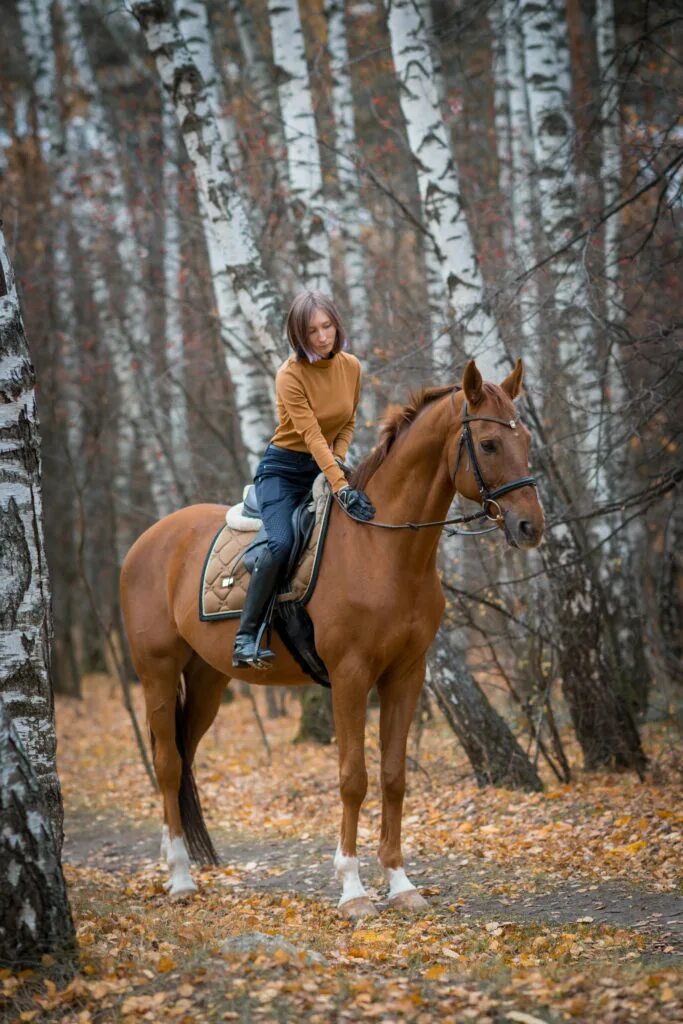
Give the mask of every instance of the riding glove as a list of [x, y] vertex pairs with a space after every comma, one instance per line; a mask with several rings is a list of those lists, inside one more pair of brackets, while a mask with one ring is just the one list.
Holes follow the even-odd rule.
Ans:
[[347, 486], [343, 488], [337, 493], [336, 497], [348, 512], [355, 518], [364, 521], [368, 521], [374, 518], [376, 510], [364, 492]]

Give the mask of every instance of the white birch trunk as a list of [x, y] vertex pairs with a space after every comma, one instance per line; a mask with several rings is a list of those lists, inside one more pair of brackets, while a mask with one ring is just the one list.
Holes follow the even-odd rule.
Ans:
[[322, 175], [315, 120], [305, 52], [304, 40], [297, 0], [269, 0], [268, 9], [274, 61], [278, 80], [278, 92], [287, 149], [287, 163], [291, 198], [294, 204], [299, 236], [297, 245], [302, 283], [307, 288], [331, 292], [331, 274], [329, 236], [325, 221]]
[[[621, 181], [622, 169], [618, 70], [616, 55], [614, 0], [597, 0], [595, 20], [598, 64], [600, 72], [600, 108], [602, 155], [601, 178], [603, 191], [604, 205], [607, 209], [618, 200], [621, 194]], [[606, 292], [606, 311], [608, 320], [615, 322], [621, 319], [622, 314], [618, 251], [620, 227], [620, 214], [614, 214], [608, 218], [604, 226], [604, 249]]]
[[331, 99], [335, 125], [335, 145], [338, 183], [341, 197], [340, 210], [344, 234], [345, 274], [351, 312], [352, 337], [356, 340], [356, 348], [363, 355], [367, 356], [370, 331], [367, 287], [368, 271], [365, 260], [362, 241], [363, 223], [370, 219], [362, 204], [358, 171], [353, 158], [357, 151], [356, 134], [344, 6], [343, 0], [324, 0], [328, 31], [328, 48], [331, 62], [332, 88]]
[[52, 636], [49, 575], [45, 555], [41, 482], [40, 437], [35, 398], [34, 377], [12, 269], [3, 235], [0, 229], [0, 695], [44, 791], [57, 842], [61, 845], [62, 809], [55, 759], [54, 709], [50, 673], [50, 647]]
[[55, 103], [56, 87], [56, 51], [52, 40], [51, 11], [52, 5], [51, 0], [17, 0], [16, 6], [26, 54], [30, 68], [34, 93], [36, 100], [36, 117], [40, 150], [44, 160], [48, 162], [59, 149], [61, 136], [59, 118]]
[[484, 302], [484, 286], [462, 204], [457, 172], [444, 122], [440, 110], [427, 32], [418, 0], [385, 0], [395, 69], [399, 80], [401, 106], [405, 120], [410, 148], [415, 160], [424, 221], [433, 241], [450, 302], [456, 311], [468, 353], [476, 359], [486, 379], [496, 379], [503, 352], [497, 327]]
[[[570, 71], [567, 24], [562, 0], [554, 0], [544, 5], [526, 1], [521, 8], [527, 100], [532, 134], [543, 248], [542, 257], [558, 249], [576, 232], [579, 223], [573, 148], [574, 129], [570, 105]], [[581, 407], [572, 441], [580, 460], [582, 472], [596, 499], [600, 500], [606, 496], [605, 472], [598, 465], [597, 455], [603, 432], [603, 395], [588, 291], [582, 266], [573, 249], [554, 257], [548, 266], [547, 275], [552, 289], [555, 312], [553, 332], [557, 340], [560, 371], [580, 399]]]
[[187, 495], [192, 493], [192, 463], [189, 440], [187, 402], [184, 390], [180, 384], [185, 374], [184, 336], [181, 312], [183, 296], [181, 249], [181, 232], [179, 212], [179, 181], [178, 168], [179, 150], [175, 117], [168, 100], [164, 98], [162, 116], [163, 183], [164, 199], [164, 245], [163, 250], [165, 326], [164, 345], [165, 349], [167, 418], [170, 446], [177, 476], [186, 483], [181, 493], [174, 496], [177, 506], [187, 502]]
[[[507, 116], [503, 125], [501, 113], [496, 122], [507, 136], [501, 166], [507, 161], [507, 167], [502, 170], [501, 189], [507, 188], [511, 229], [508, 251], [515, 260], [515, 273], [523, 273], [536, 263], [534, 224], [540, 217], [534, 195], [535, 170], [532, 135], [525, 83], [524, 47], [521, 21], [516, 0], [499, 0], [498, 8], [504, 11], [502, 22], [494, 22], [494, 31], [502, 34], [505, 46], [504, 72], [506, 77]], [[537, 280], [535, 276], [520, 285], [518, 296], [520, 325], [525, 343], [524, 352], [527, 377], [538, 381], [541, 374], [538, 352], [541, 343], [539, 314], [540, 302]], [[498, 81], [497, 92], [503, 93], [503, 85]], [[502, 73], [501, 63], [496, 62], [497, 73]]]
[[[155, 516], [162, 517], [178, 506], [177, 491], [166, 439], [156, 411], [159, 406], [158, 383], [152, 379], [149, 365], [151, 360], [147, 300], [142, 284], [139, 254], [118, 152], [107, 113], [101, 100], [84, 38], [76, 0], [60, 0], [63, 15], [64, 33], [74, 70], [89, 104], [88, 137], [92, 173], [98, 185], [98, 203], [86, 200], [92, 225], [81, 223], [81, 230], [87, 233], [90, 252], [96, 248], [96, 228], [106, 232], [122, 273], [122, 294], [114, 293], [98, 254], [93, 260], [101, 265], [95, 275], [99, 298], [108, 320], [107, 336], [119, 392], [119, 414], [120, 458], [116, 481], [119, 501], [126, 501], [130, 487], [129, 470], [135, 437], [150, 485]], [[125, 547], [126, 540], [121, 538], [120, 550]]]
[[[340, 194], [339, 219], [343, 236], [345, 277], [351, 318], [351, 347], [367, 365], [371, 352], [369, 306], [367, 286], [368, 274], [363, 245], [363, 226], [369, 223], [370, 217], [362, 202], [359, 175], [353, 158], [357, 155], [356, 133], [344, 5], [343, 0], [325, 0], [324, 8], [327, 20], [328, 36], [328, 49], [331, 63], [332, 89], [331, 101], [335, 125], [335, 143], [338, 186]], [[366, 379], [361, 395], [360, 405], [361, 437], [366, 426], [374, 423], [377, 415], [375, 395], [370, 383]]]
[[267, 129], [272, 145], [276, 180], [283, 189], [288, 179], [287, 166], [285, 158], [286, 146], [277, 93], [271, 66], [259, 44], [257, 28], [248, 7], [243, 0], [228, 0], [228, 5], [232, 14], [243, 59], [244, 73], [254, 92], [254, 97], [259, 108], [268, 115]]
[[282, 361], [282, 348], [279, 352], [273, 340], [281, 335], [281, 327], [277, 298], [264, 272], [246, 209], [237, 189], [228, 156], [222, 144], [207, 92], [190, 52], [172, 19], [165, 1], [143, 3], [138, 0], [132, 4], [132, 12], [139, 21], [165, 90], [171, 99], [200, 190], [203, 216], [209, 225], [206, 234], [215, 289], [219, 289], [221, 277], [231, 281], [241, 311], [250, 328], [250, 337], [236, 332], [229, 342], [231, 375], [240, 414], [244, 445], [250, 453], [260, 452], [271, 435], [272, 400], [262, 386], [263, 374], [272, 375]]
[[75, 934], [60, 859], [60, 845], [54, 834], [48, 806], [34, 766], [12, 723], [8, 707], [0, 699], [0, 877], [2, 881], [0, 892], [0, 963], [11, 966], [15, 971], [40, 964], [43, 954], [55, 954], [64, 959], [73, 957], [75, 952]]
[[226, 149], [232, 171], [236, 174], [241, 164], [241, 157], [236, 127], [232, 118], [228, 115], [220, 77], [216, 66], [211, 43], [211, 36], [207, 10], [205, 0], [175, 0], [175, 11], [179, 29], [195, 62], [205, 86], [209, 103], [217, 125], [222, 142]]
[[[216, 304], [219, 316], [227, 369], [235, 388], [236, 403], [242, 438], [251, 471], [255, 468], [273, 431], [274, 411], [271, 369], [256, 361], [247, 374], [241, 351], [240, 339], [248, 338], [249, 327], [241, 310], [231, 276], [226, 271], [221, 236], [216, 232], [204, 194], [200, 191], [199, 200]], [[179, 28], [206, 88], [207, 100], [232, 172], [240, 168], [241, 158], [235, 124], [227, 112], [210, 41], [210, 33], [206, 6], [203, 0], [181, 0], [176, 5]], [[249, 211], [255, 224], [260, 225], [262, 218], [252, 204]], [[167, 95], [164, 100], [170, 105]]]

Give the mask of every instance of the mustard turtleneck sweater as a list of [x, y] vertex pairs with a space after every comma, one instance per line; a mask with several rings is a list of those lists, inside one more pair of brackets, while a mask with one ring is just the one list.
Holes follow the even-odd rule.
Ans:
[[312, 363], [298, 361], [292, 354], [279, 369], [276, 376], [276, 398], [279, 423], [270, 443], [298, 452], [309, 452], [327, 478], [335, 494], [346, 484], [345, 476], [333, 457], [345, 458], [355, 428], [355, 415], [360, 393], [361, 368], [357, 357], [345, 352], [338, 352], [330, 358], [322, 359]]

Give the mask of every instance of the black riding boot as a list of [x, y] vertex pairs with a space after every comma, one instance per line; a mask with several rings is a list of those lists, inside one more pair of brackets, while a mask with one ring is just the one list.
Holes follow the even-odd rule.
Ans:
[[257, 649], [257, 636], [270, 600], [275, 589], [282, 565], [274, 561], [269, 547], [265, 546], [258, 558], [248, 588], [233, 651], [233, 667], [261, 665], [260, 663], [274, 658], [274, 653], [266, 648]]

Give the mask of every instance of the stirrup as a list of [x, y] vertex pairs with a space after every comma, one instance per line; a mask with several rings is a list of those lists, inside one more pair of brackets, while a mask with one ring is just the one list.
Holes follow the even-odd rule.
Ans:
[[243, 667], [262, 669], [266, 669], [270, 667], [269, 662], [275, 658], [274, 652], [267, 648], [259, 648], [260, 636], [255, 637], [249, 637], [244, 643], [244, 650], [237, 650], [237, 641], [233, 650], [232, 666], [236, 668]]

